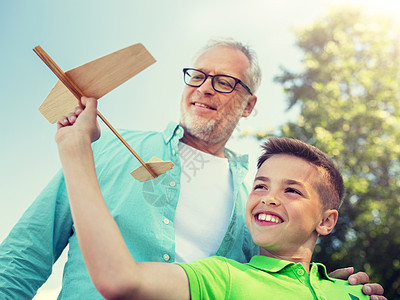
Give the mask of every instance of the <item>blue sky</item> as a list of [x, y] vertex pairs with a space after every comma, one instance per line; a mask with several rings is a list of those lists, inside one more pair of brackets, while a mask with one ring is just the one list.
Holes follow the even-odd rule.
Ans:
[[[181, 69], [190, 65], [192, 55], [212, 36], [232, 37], [253, 46], [258, 54], [263, 74], [262, 85], [257, 93], [258, 101], [255, 114], [242, 121], [230, 144], [236, 151], [250, 153], [252, 163], [258, 154], [258, 141], [238, 139], [239, 131], [247, 129], [254, 131], [267, 128], [274, 128], [297, 116], [295, 111], [289, 113], [285, 111], [287, 105], [281, 86], [273, 83], [273, 77], [279, 73], [279, 66], [283, 65], [292, 70], [300, 70], [301, 53], [296, 47], [291, 28], [312, 23], [318, 15], [324, 12], [327, 6], [343, 2], [356, 4], [365, 3], [370, 10], [400, 11], [396, 0], [372, 1], [279, 0], [274, 1], [260, 0], [213, 0], [193, 1], [187, 0], [121, 1], [77, 0], [63, 1], [45, 0], [26, 1], [0, 0], [0, 99], [2, 106], [2, 116], [0, 120], [0, 242], [4, 239], [18, 219], [60, 167], [54, 140], [55, 126], [48, 123], [38, 111], [39, 106], [58, 80], [31, 50], [39, 44], [56, 62], [65, 71], [122, 48], [138, 42], [142, 43], [156, 59], [156, 63], [100, 100], [99, 109], [116, 128], [162, 130], [168, 121], [178, 119], [180, 97], [183, 86]], [[46, 299], [45, 293], [60, 286], [62, 261], [56, 265], [55, 272], [36, 299]]]

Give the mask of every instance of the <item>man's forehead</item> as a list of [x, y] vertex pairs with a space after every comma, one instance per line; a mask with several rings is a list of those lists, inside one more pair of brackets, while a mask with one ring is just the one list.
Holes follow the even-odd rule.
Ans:
[[197, 59], [194, 64], [194, 68], [198, 69], [208, 74], [221, 74], [228, 75], [236, 77], [240, 77], [244, 75], [249, 67], [249, 63], [248, 59], [243, 52], [238, 49], [230, 47], [222, 46], [209, 49], [202, 53]]

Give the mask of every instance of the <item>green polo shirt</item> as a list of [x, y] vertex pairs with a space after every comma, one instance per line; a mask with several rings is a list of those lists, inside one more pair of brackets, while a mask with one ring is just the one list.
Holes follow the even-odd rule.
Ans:
[[244, 264], [223, 257], [215, 256], [180, 265], [186, 271], [190, 285], [191, 299], [297, 299], [336, 299], [347, 299], [352, 300], [370, 298], [362, 293], [362, 285], [349, 285], [347, 281], [335, 279], [328, 277], [325, 266], [318, 263], [312, 263], [309, 275], [301, 264], [262, 256], [254, 256], [249, 263]]

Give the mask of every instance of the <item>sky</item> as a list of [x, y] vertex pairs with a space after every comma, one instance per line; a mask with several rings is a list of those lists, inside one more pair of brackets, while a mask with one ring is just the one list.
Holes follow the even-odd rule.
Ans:
[[[395, 0], [349, 0], [345, 1], [309, 0], [218, 0], [191, 1], [187, 0], [118, 0], [114, 1], [92, 0], [73, 0], [65, 1], [43, 0], [0, 0], [0, 101], [3, 113], [0, 119], [0, 242], [4, 240], [11, 229], [26, 209], [39, 194], [60, 167], [54, 136], [57, 129], [39, 113], [38, 108], [58, 80], [31, 49], [39, 44], [65, 72], [92, 60], [136, 43], [142, 43], [157, 61], [156, 63], [99, 100], [99, 110], [114, 127], [144, 130], [163, 130], [168, 122], [179, 120], [179, 101], [184, 84], [182, 68], [190, 67], [193, 55], [212, 37], [230, 37], [250, 45], [257, 52], [263, 75], [261, 86], [257, 92], [258, 102], [252, 115], [240, 122], [229, 144], [230, 148], [250, 155], [250, 178], [254, 175], [256, 159], [259, 153], [259, 142], [251, 138], [239, 138], [242, 131], [272, 130], [297, 117], [298, 111], [294, 109], [288, 112], [285, 96], [280, 85], [274, 83], [273, 77], [280, 74], [280, 65], [292, 71], [301, 71], [301, 53], [296, 47], [293, 28], [310, 24], [330, 6], [345, 2], [354, 5], [363, 4], [368, 10], [400, 15], [400, 4]], [[65, 259], [65, 252], [55, 266], [53, 274], [36, 296], [35, 300], [55, 299], [61, 284], [62, 267]]]

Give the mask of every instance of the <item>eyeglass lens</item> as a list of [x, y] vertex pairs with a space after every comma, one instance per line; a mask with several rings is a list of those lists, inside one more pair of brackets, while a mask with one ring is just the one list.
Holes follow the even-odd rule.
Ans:
[[[215, 90], [219, 92], [229, 93], [232, 92], [236, 85], [236, 82], [234, 78], [224, 75], [218, 75], [216, 76], [212, 76], [212, 85]], [[197, 87], [201, 86], [205, 81], [209, 75], [197, 70], [186, 70], [185, 75], [185, 83], [192, 86]]]

